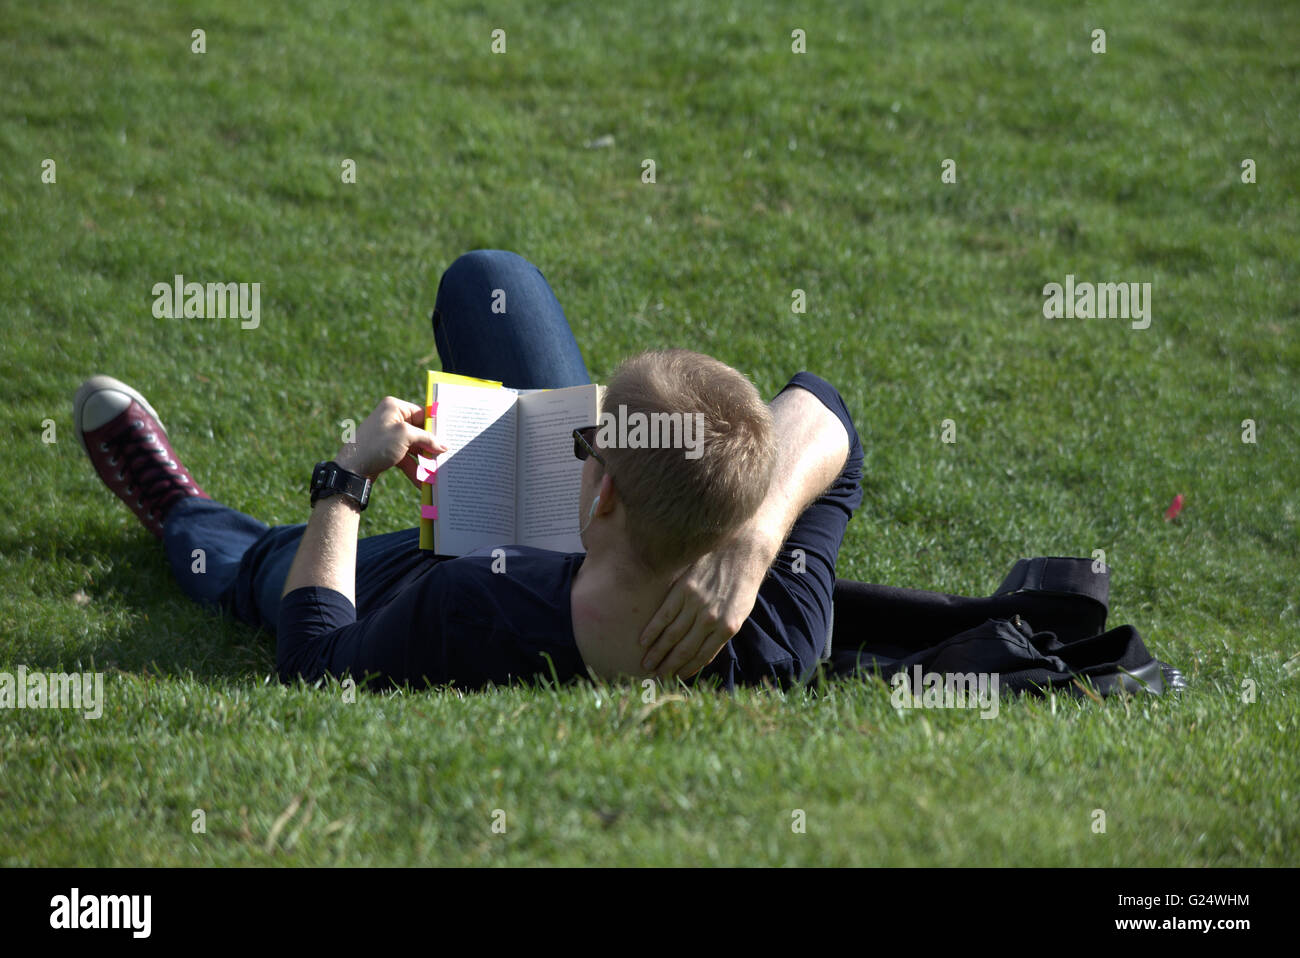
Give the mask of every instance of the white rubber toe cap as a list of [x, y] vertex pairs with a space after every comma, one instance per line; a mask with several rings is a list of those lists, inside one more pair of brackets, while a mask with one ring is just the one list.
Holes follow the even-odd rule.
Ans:
[[85, 432], [98, 429], [123, 412], [134, 400], [140, 403], [154, 418], [165, 433], [165, 429], [155, 410], [141, 394], [125, 383], [105, 375], [96, 375], [85, 381], [79, 388], [74, 398], [74, 430], [84, 449], [86, 445], [84, 437]]

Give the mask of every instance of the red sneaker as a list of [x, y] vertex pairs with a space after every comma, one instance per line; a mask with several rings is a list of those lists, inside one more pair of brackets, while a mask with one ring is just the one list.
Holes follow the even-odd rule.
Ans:
[[132, 509], [145, 527], [161, 540], [163, 519], [172, 505], [186, 497], [211, 498], [197, 484], [173, 451], [158, 415], [143, 396], [126, 384], [107, 376], [97, 375], [82, 384], [74, 397], [74, 426], [76, 434], [100, 477], [110, 489]]

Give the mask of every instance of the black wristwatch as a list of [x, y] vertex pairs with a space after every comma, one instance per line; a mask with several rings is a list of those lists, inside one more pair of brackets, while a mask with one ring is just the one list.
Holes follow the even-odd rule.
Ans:
[[345, 470], [333, 461], [319, 462], [315, 467], [311, 482], [311, 502], [314, 507], [318, 499], [337, 494], [349, 496], [357, 502], [362, 510], [367, 507], [372, 486], [372, 479]]

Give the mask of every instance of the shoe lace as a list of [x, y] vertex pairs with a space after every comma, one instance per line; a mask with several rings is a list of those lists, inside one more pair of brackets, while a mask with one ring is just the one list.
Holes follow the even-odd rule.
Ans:
[[136, 418], [114, 436], [104, 440], [106, 448], [111, 454], [107, 464], [120, 467], [118, 478], [122, 479], [129, 475], [131, 481], [126, 490], [129, 495], [138, 489], [137, 506], [143, 506], [147, 501], [150, 507], [149, 517], [161, 516], [175, 500], [187, 496], [187, 480], [173, 471], [179, 467], [175, 460], [171, 458], [153, 430], [144, 431], [144, 422]]

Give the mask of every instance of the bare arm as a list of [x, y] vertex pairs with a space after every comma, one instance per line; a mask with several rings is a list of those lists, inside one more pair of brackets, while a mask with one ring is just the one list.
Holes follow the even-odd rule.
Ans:
[[316, 502], [285, 582], [282, 598], [296, 589], [312, 586], [327, 588], [342, 593], [355, 607], [355, 565], [360, 506], [348, 496], [334, 495]]
[[[282, 597], [299, 588], [315, 586], [341, 592], [355, 606], [355, 567], [360, 508], [350, 497], [335, 495], [319, 500], [315, 505], [285, 582]], [[334, 460], [345, 469], [373, 479], [392, 466], [398, 466], [418, 488], [415, 461], [408, 456], [418, 450], [432, 455], [447, 451], [447, 447], [414, 423], [422, 421], [423, 407], [387, 396], [357, 430], [356, 442], [344, 446]]]
[[770, 404], [775, 420], [779, 464], [766, 497], [743, 531], [743, 536], [764, 547], [767, 557], [764, 570], [770, 565], [797, 518], [835, 479], [843, 468], [849, 452], [849, 437], [840, 419], [811, 392], [797, 386], [783, 392]]
[[641, 665], [660, 676], [693, 675], [709, 663], [742, 626], [752, 610], [762, 581], [796, 519], [840, 474], [849, 453], [849, 438], [842, 421], [813, 394], [797, 385], [783, 392], [772, 403], [779, 462], [768, 493], [755, 514], [728, 543], [697, 561], [686, 574], [679, 578], [641, 635], [641, 645], [647, 649]]

